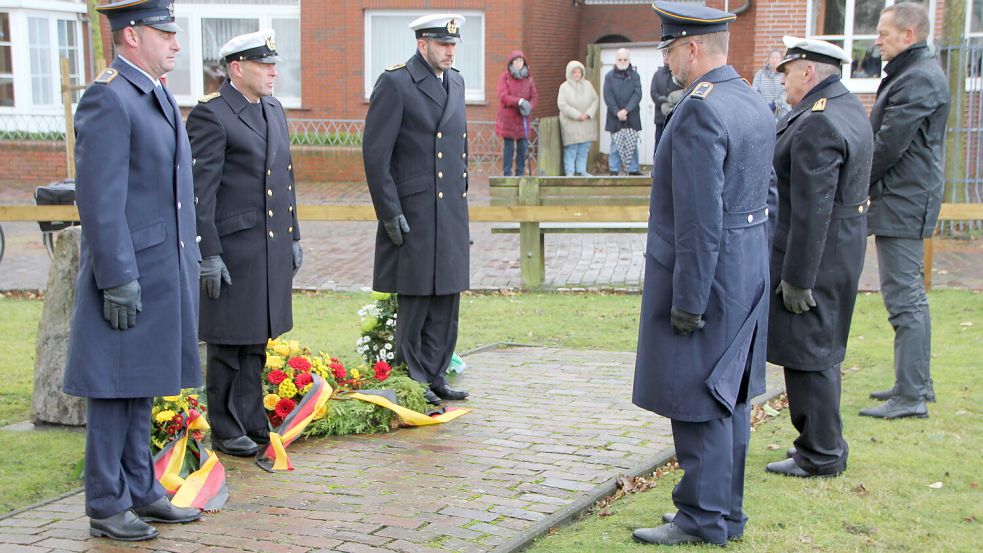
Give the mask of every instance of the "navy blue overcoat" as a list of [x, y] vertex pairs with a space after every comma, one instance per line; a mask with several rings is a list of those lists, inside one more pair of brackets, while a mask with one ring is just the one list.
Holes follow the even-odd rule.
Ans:
[[[378, 79], [372, 93], [365, 123], [363, 153], [366, 178], [379, 223], [376, 238], [373, 289], [410, 295], [444, 295], [458, 293], [469, 288], [469, 237], [467, 191], [468, 140], [463, 77], [455, 70], [445, 71], [446, 91], [420, 54], [416, 54], [405, 63], [388, 68]], [[401, 247], [394, 246], [380, 222], [401, 215], [405, 216], [410, 228]]]
[[[76, 198], [82, 224], [81, 256], [69, 343], [64, 388], [66, 393], [92, 398], [134, 398], [177, 394], [181, 388], [201, 386], [201, 372], [197, 341], [199, 251], [196, 238], [190, 147], [185, 129], [173, 98], [162, 90], [156, 92], [150, 78], [117, 57], [108, 71], [87, 89], [79, 103], [75, 119], [76, 145]], [[103, 289], [121, 285], [137, 278], [142, 290], [142, 311], [137, 315], [136, 326], [125, 331], [113, 330], [103, 316]]]
[[[651, 194], [645, 270], [633, 397], [634, 404], [675, 420], [701, 422], [730, 416], [738, 397], [746, 367], [750, 365], [748, 398], [764, 391], [768, 298], [768, 197], [775, 140], [775, 121], [763, 99], [728, 65], [709, 71], [689, 88], [669, 119], [656, 153]], [[675, 334], [670, 322], [671, 307], [690, 313], [702, 314], [706, 327], [686, 336]]]

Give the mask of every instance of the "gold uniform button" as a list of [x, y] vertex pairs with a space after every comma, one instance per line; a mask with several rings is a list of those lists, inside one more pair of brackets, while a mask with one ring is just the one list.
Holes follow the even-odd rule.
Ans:
[[437, 174], [438, 178], [442, 178], [443, 176], [443, 174], [440, 170]]
[[271, 175], [271, 170], [268, 169], [266, 173], [268, 177], [269, 176]]
[[273, 194], [272, 190], [270, 189], [267, 190], [267, 195], [271, 197]]
[[437, 139], [441, 139], [442, 137], [442, 132], [437, 131], [436, 136]]
[[292, 233], [293, 231], [293, 227], [291, 226], [289, 227], [288, 228], [288, 232]]
[[271, 239], [274, 237], [274, 233], [273, 231], [269, 231], [268, 234]]
[[442, 159], [443, 155], [442, 156], [442, 152], [438, 152], [437, 154], [437, 158], [440, 159]]
[[273, 216], [273, 212], [272, 210], [268, 210], [268, 216], [272, 218]]
[[443, 192], [438, 192], [438, 198], [443, 198]]

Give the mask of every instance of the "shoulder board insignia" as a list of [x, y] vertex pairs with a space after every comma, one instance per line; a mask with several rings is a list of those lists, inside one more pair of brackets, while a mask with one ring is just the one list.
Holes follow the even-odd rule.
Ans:
[[810, 111], [817, 112], [821, 112], [825, 110], [827, 99], [822, 97], [821, 99], [817, 100]]
[[394, 71], [402, 68], [405, 67], [405, 63], [399, 63], [391, 65], [390, 65], [386, 67], [386, 71]]
[[220, 92], [217, 91], [212, 93], [205, 95], [199, 98], [198, 103], [206, 103], [212, 100], [221, 96]]
[[709, 95], [713, 88], [713, 83], [704, 81], [698, 84], [691, 93], [690, 97], [705, 99]]
[[116, 69], [110, 68], [106, 68], [94, 81], [95, 83], [104, 84], [108, 84], [120, 74]]

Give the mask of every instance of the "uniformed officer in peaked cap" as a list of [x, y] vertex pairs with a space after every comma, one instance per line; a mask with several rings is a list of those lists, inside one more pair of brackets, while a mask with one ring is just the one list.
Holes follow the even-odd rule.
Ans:
[[150, 419], [154, 397], [178, 394], [182, 388], [201, 386], [197, 338], [198, 304], [197, 285], [200, 257], [196, 239], [190, 148], [181, 115], [171, 93], [161, 84], [160, 77], [174, 68], [174, 57], [180, 50], [171, 2], [157, 0], [128, 0], [96, 8], [109, 18], [118, 57], [82, 94], [74, 120], [77, 206], [83, 226], [80, 261], [64, 385], [66, 393], [88, 398], [85, 465], [85, 504], [92, 535], [127, 541], [154, 539], [158, 531], [145, 521], [171, 523], [198, 520], [199, 509], [174, 507], [155, 478], [150, 451]]
[[735, 15], [691, 4], [656, 2], [653, 7], [662, 20], [662, 46], [674, 79], [684, 87], [684, 95], [668, 119], [655, 156], [633, 400], [635, 404], [671, 419], [676, 454], [684, 473], [672, 496], [678, 512], [665, 515], [662, 527], [637, 529], [632, 536], [639, 542], [665, 545], [705, 542], [722, 544], [742, 536], [747, 518], [743, 511], [743, 475], [750, 430], [748, 399], [763, 392], [769, 288], [768, 273], [768, 201], [774, 149], [774, 119], [764, 100], [727, 63], [728, 25]]
[[777, 295], [770, 305], [768, 361], [783, 366], [791, 420], [798, 433], [790, 458], [767, 464], [768, 472], [803, 477], [836, 475], [846, 470], [848, 450], [843, 434], [840, 413], [840, 364], [844, 357], [867, 242], [866, 209], [874, 137], [861, 102], [840, 82], [840, 67], [851, 59], [841, 48], [825, 41], [785, 36], [786, 56], [776, 69], [785, 74], [784, 84], [791, 111], [778, 125], [774, 160], [779, 198], [778, 223], [771, 256], [771, 287]]
[[416, 52], [407, 62], [388, 67], [375, 83], [365, 123], [363, 153], [367, 182], [379, 223], [376, 240], [373, 286], [375, 290], [398, 293], [397, 361], [406, 363], [410, 376], [425, 386], [427, 401], [438, 404], [441, 399], [465, 399], [467, 392], [448, 387], [445, 374], [456, 345], [460, 292], [469, 288], [468, 170], [468, 149], [463, 78], [453, 65], [464, 17], [454, 14], [435, 14], [421, 17], [409, 24], [416, 36]]
[[288, 125], [282, 106], [272, 94], [279, 58], [272, 28], [232, 38], [220, 50], [229, 77], [216, 92], [203, 96], [188, 117], [188, 131], [195, 162], [193, 167], [197, 200], [197, 225], [203, 259], [201, 275], [201, 311], [199, 337], [207, 343], [206, 382], [212, 440], [215, 449], [232, 455], [250, 456], [269, 441], [261, 375], [266, 362], [266, 342], [292, 329], [291, 285], [302, 260]]

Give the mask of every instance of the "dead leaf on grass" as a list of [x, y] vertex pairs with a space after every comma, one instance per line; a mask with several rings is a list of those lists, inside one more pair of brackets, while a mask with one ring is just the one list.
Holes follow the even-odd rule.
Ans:
[[772, 451], [776, 450], [781, 449], [781, 446], [778, 444], [768, 444], [767, 447], [768, 450], [772, 450]]
[[964, 321], [966, 322], [961, 322], [960, 325], [962, 327], [969, 327], [973, 326], [973, 322], [971, 321]]
[[852, 491], [857, 494], [863, 496], [864, 496], [868, 495], [868, 491], [864, 485], [863, 483], [858, 483], [853, 489]]
[[813, 540], [810, 536], [806, 535], [802, 534], [804, 535], [800, 535], [799, 540], [801, 543], [805, 544], [809, 544], [813, 542]]
[[613, 513], [607, 510], [603, 510], [598, 513], [599, 518], [600, 517], [607, 517], [612, 515]]
[[558, 530], [556, 527], [552, 527], [547, 531], [547, 535], [552, 536], [556, 534]]
[[943, 488], [943, 482], [939, 481], [928, 485], [929, 488], [935, 489], [939, 489]]
[[968, 515], [962, 518], [964, 522], [973, 523], [977, 522], [977, 518], [973, 515]]
[[976, 482], [972, 482], [970, 485], [971, 488], [975, 489], [979, 489], [979, 484]]

